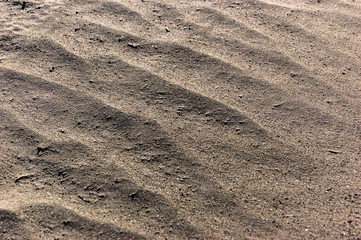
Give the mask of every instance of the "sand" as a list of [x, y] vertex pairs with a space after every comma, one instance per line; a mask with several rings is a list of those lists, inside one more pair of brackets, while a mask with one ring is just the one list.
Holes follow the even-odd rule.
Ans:
[[0, 0], [0, 239], [361, 239], [360, 127], [361, 80], [361, 0], [251, 0], [243, 1], [89, 0], [30, 0], [26, 3], [10, 0]]

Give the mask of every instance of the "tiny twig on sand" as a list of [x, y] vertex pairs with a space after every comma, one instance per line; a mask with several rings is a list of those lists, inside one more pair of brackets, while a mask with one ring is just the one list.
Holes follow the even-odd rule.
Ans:
[[22, 10], [24, 10], [26, 6], [27, 2], [24, 1], [22, 4]]

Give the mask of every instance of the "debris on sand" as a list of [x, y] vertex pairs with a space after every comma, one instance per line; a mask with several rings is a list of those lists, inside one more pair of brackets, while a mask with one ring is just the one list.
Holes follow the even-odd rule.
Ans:
[[136, 47], [137, 49], [139, 45], [134, 43], [128, 43], [128, 46], [135, 49]]

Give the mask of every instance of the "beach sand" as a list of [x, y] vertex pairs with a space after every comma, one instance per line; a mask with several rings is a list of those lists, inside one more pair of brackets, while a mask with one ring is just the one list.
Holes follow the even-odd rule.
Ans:
[[361, 0], [279, 0], [213, 1], [119, 0], [115, 1], [93, 0], [31, 0], [24, 2], [0, 0], [0, 239], [361, 239], [361, 182], [360, 178], [361, 74]]

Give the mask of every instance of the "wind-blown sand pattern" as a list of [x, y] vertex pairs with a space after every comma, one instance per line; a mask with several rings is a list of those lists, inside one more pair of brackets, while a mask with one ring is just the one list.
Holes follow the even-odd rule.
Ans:
[[0, 0], [0, 141], [0, 239], [361, 239], [360, 125], [361, 0], [249, 0], [245, 1], [87, 0], [32, 0], [26, 3], [9, 0]]

